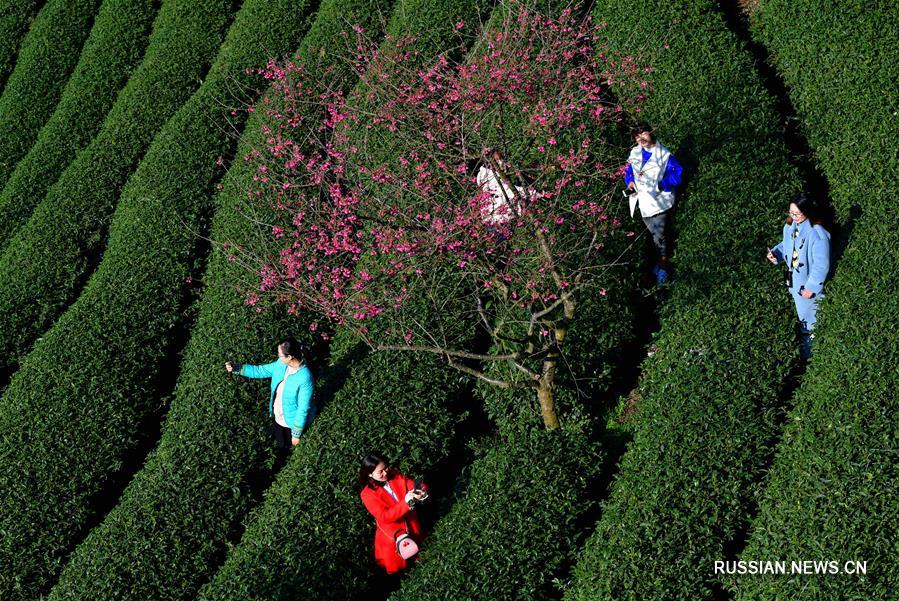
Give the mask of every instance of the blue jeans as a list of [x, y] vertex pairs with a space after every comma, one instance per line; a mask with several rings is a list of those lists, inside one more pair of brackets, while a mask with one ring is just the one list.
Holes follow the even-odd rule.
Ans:
[[813, 337], [813, 331], [816, 321], [816, 316], [818, 304], [823, 298], [823, 293], [815, 295], [812, 299], [803, 298], [799, 289], [789, 289], [795, 304], [800, 327], [800, 353], [803, 358], [807, 358], [811, 356], [811, 350]]
[[669, 257], [669, 252], [668, 231], [670, 226], [669, 219], [669, 215], [670, 211], [665, 211], [661, 213], [650, 217], [642, 217], [645, 224], [652, 237], [655, 246], [658, 252], [660, 257]]

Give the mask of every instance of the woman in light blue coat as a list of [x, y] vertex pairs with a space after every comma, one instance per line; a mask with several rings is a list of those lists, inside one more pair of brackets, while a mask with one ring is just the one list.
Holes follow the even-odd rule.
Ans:
[[820, 224], [821, 211], [805, 193], [799, 193], [789, 207], [789, 217], [783, 229], [782, 241], [768, 252], [767, 259], [776, 265], [782, 262], [786, 263], [785, 282], [793, 298], [800, 324], [801, 346], [801, 354], [805, 359], [810, 356], [818, 305], [824, 296], [823, 287], [830, 270], [830, 233]]
[[229, 373], [236, 373], [251, 378], [270, 378], [269, 415], [273, 419], [270, 429], [279, 447], [296, 446], [303, 431], [310, 423], [315, 413], [313, 402], [313, 377], [306, 363], [306, 349], [292, 338], [287, 338], [277, 346], [278, 357], [274, 362], [263, 365], [238, 364], [228, 361], [224, 366]]

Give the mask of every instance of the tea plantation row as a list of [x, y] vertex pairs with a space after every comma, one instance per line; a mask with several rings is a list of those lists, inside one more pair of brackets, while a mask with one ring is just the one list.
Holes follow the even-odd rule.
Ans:
[[39, 11], [19, 51], [15, 67], [0, 97], [0, 186], [5, 185], [16, 164], [27, 152], [56, 105], [68, 78], [77, 63], [101, 0], [50, 0]]
[[99, 132], [87, 147], [76, 156], [0, 254], [0, 368], [15, 367], [37, 339], [74, 301], [102, 255], [111, 218], [123, 187], [158, 132], [198, 87], [215, 56], [232, 17], [231, 3], [220, 0], [187, 5], [175, 0], [168, 0], [160, 8], [148, 46], [140, 65], [116, 99]]
[[[115, 213], [102, 262], [78, 300], [46, 334], [22, 364], [0, 402], [0, 423], [20, 435], [3, 439], [0, 476], [8, 493], [3, 499], [2, 594], [5, 598], [43, 590], [52, 580], [60, 560], [94, 520], [93, 502], [141, 437], [141, 425], [159, 402], [157, 391], [179, 334], [187, 295], [185, 279], [200, 269], [197, 236], [211, 209], [210, 194], [216, 172], [216, 157], [226, 154], [235, 140], [218, 125], [228, 113], [222, 102], [236, 82], [253, 80], [244, 70], [267, 60], [267, 52], [286, 53], [308, 23], [307, 15], [290, 2], [273, 11], [270, 3], [249, 0], [242, 5], [202, 86], [162, 128], [134, 175], [128, 180]], [[191, 5], [189, 22], [200, 26], [193, 48], [203, 39], [216, 43], [216, 24], [228, 20], [227, 6], [212, 4], [207, 6]], [[16, 476], [24, 463], [32, 475], [27, 481]], [[45, 511], [47, 498], [57, 499], [53, 512]], [[182, 37], [184, 28], [166, 34]]]
[[26, 156], [16, 164], [0, 195], [0, 248], [4, 247], [7, 241], [30, 216], [35, 207], [45, 196], [48, 190], [81, 149], [87, 146], [100, 128], [119, 91], [129, 79], [145, 51], [153, 19], [156, 15], [153, 2], [146, 0], [106, 0], [101, 7], [76, 65], [48, 122], [44, 125]]
[[899, 56], [894, 38], [884, 32], [899, 31], [899, 12], [893, 2], [876, 2], [862, 6], [849, 3], [819, 3], [808, 0], [766, 0], [753, 15], [753, 33], [770, 51], [773, 64], [782, 75], [819, 166], [829, 182], [834, 204], [843, 224], [843, 237], [835, 247], [846, 244], [816, 326], [815, 352], [799, 389], [774, 463], [743, 559], [827, 560], [867, 562], [867, 575], [747, 576], [731, 584], [738, 600], [806, 597], [810, 598], [857, 600], [893, 600], [899, 587], [896, 518], [899, 514], [899, 429], [899, 371], [899, 346], [896, 341], [899, 319], [896, 252], [899, 242], [895, 195], [899, 185], [899, 161], [894, 148], [898, 133], [895, 108], [895, 86]]
[[0, 92], [3, 92], [4, 85], [15, 66], [20, 45], [28, 30], [34, 15], [42, 3], [37, 0], [3, 0], [0, 4]]
[[642, 59], [654, 68], [651, 93], [642, 114], [656, 127], [659, 137], [685, 165], [689, 176], [676, 209], [675, 274], [669, 299], [661, 305], [661, 329], [654, 340], [659, 350], [645, 361], [634, 433], [601, 518], [575, 570], [575, 579], [567, 599], [710, 599], [716, 586], [712, 561], [724, 558], [728, 547], [741, 532], [760, 491], [759, 481], [780, 432], [781, 390], [794, 358], [792, 307], [763, 256], [767, 244], [778, 235], [787, 203], [799, 182], [789, 165], [770, 97], [763, 90], [748, 55], [727, 28], [713, 1], [690, 0], [651, 5], [606, 0], [595, 3], [596, 20], [608, 22], [607, 32], [617, 50], [640, 48]]
[[[70, 599], [99, 597], [167, 599], [190, 598], [216, 568], [230, 537], [252, 502], [252, 480], [262, 478], [271, 470], [273, 458], [268, 440], [259, 440], [267, 419], [262, 387], [227, 375], [222, 366], [227, 356], [258, 363], [270, 361], [279, 338], [304, 329], [303, 320], [287, 319], [274, 313], [258, 314], [248, 309], [236, 289], [247, 276], [243, 269], [227, 259], [230, 251], [216, 244], [202, 280], [204, 291], [197, 307], [198, 316], [180, 370], [176, 392], [157, 448], [126, 489], [118, 505], [75, 551], [53, 592], [52, 599]], [[239, 159], [231, 164], [220, 192], [216, 194], [211, 238], [238, 244], [251, 240], [245, 209], [245, 189], [254, 174], [250, 164]], [[329, 0], [322, 4], [296, 55], [305, 61], [318, 55], [319, 51], [340, 44], [346, 18], [375, 30], [379, 26], [368, 2]], [[238, 158], [264, 144], [259, 113], [253, 114], [246, 125], [245, 140], [237, 149]], [[330, 76], [349, 79], [349, 74], [337, 72]], [[330, 396], [320, 391], [319, 400]]]

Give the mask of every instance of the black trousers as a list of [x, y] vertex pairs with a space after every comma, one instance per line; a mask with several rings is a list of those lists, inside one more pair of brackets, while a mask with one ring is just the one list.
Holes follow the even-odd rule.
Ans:
[[272, 420], [269, 426], [269, 432], [274, 438], [278, 448], [292, 448], [292, 433], [290, 428], [282, 426], [272, 419]]

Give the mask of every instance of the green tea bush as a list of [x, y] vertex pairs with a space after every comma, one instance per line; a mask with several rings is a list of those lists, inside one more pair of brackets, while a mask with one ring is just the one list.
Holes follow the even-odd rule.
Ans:
[[0, 92], [2, 92], [4, 85], [15, 66], [16, 59], [20, 44], [28, 31], [34, 16], [41, 4], [38, 0], [3, 0], [0, 4]]
[[448, 514], [437, 522], [433, 532], [424, 541], [419, 562], [403, 581], [393, 599], [535, 599], [551, 596], [552, 579], [577, 548], [579, 528], [578, 517], [589, 505], [586, 493], [590, 478], [596, 475], [601, 459], [597, 444], [588, 441], [587, 432], [566, 429], [547, 431], [539, 427], [520, 430], [507, 437], [501, 437], [469, 466], [464, 487], [459, 493]]
[[821, 5], [805, 0], [791, 2], [764, 0], [753, 14], [752, 33], [770, 52], [770, 60], [783, 78], [818, 166], [827, 178], [833, 200], [842, 220], [849, 220], [852, 206], [894, 206], [881, 194], [895, 189], [897, 157], [892, 152], [897, 132], [895, 92], [899, 52], [887, 32], [899, 29], [899, 15], [893, 3], [880, 1], [861, 6], [843, 2]]
[[899, 513], [899, 464], [895, 455], [899, 444], [899, 406], [896, 402], [899, 356], [894, 334], [899, 328], [896, 269], [899, 224], [895, 209], [895, 192], [899, 185], [899, 164], [893, 147], [897, 136], [894, 86], [899, 54], [887, 31], [897, 31], [899, 16], [893, 4], [885, 2], [862, 6], [795, 1], [767, 0], [754, 15], [753, 33], [768, 49], [774, 65], [782, 75], [820, 169], [827, 178], [837, 211], [847, 220], [860, 213], [855, 223], [847, 222], [848, 246], [837, 264], [816, 324], [814, 354], [795, 397], [792, 410], [742, 560], [836, 560], [842, 571], [845, 561], [867, 561], [867, 575], [786, 575], [740, 577], [728, 583], [738, 599], [835, 599], [859, 601], [894, 599], [899, 588], [896, 517]]
[[89, 34], [100, 0], [50, 0], [38, 13], [20, 48], [14, 69], [0, 98], [0, 186], [5, 185], [16, 164], [29, 150], [40, 130], [52, 113], [69, 76], [78, 61], [85, 40]]
[[[0, 258], [0, 354], [4, 369], [17, 364], [38, 336], [48, 328], [74, 299], [100, 258], [110, 221], [122, 187], [160, 128], [182, 105], [199, 84], [222, 42], [222, 37], [232, 17], [232, 1], [210, 0], [188, 6], [173, 0], [168, 0], [160, 9], [149, 44], [140, 65], [120, 92], [101, 129], [88, 146], [79, 153], [36, 207], [30, 218], [10, 239]], [[178, 156], [191, 153], [186, 148]]]
[[[202, 259], [196, 234], [211, 209], [210, 189], [217, 171], [216, 158], [228, 152], [235, 139], [219, 124], [229, 112], [223, 100], [234, 86], [250, 87], [259, 80], [245, 70], [268, 60], [269, 52], [287, 53], [309, 26], [308, 5], [301, 7], [287, 0], [277, 6], [263, 0], [244, 1], [202, 87], [163, 128], [125, 188], [115, 214], [103, 260], [80, 297], [26, 357], [0, 403], [0, 423], [19, 434], [0, 445], [0, 478], [5, 488], [0, 529], [4, 533], [0, 556], [0, 594], [40, 590], [52, 581], [63, 557], [96, 517], [92, 502], [140, 437], [140, 424], [159, 403], [155, 384], [166, 376], [160, 373], [179, 331], [188, 297], [186, 282]], [[31, 481], [16, 478], [24, 457], [28, 458]], [[47, 498], [55, 498], [54, 511], [44, 510]]]
[[[465, 393], [466, 382], [431, 357], [421, 358], [409, 353], [380, 352], [352, 361], [352, 336], [339, 329], [331, 349], [334, 362], [349, 362], [349, 376], [293, 450], [292, 457], [266, 495], [264, 503], [253, 512], [239, 545], [230, 553], [224, 566], [201, 592], [198, 598], [237, 601], [244, 599], [292, 599], [301, 594], [318, 599], [348, 599], [366, 589], [374, 573], [372, 521], [361, 502], [355, 484], [361, 457], [375, 449], [394, 459], [403, 473], [428, 478], [435, 466], [448, 455], [459, 416], [457, 402]], [[323, 541], [327, 541], [327, 551], [323, 552]]]
[[76, 65], [49, 120], [40, 131], [33, 146], [15, 167], [0, 195], [0, 247], [4, 246], [9, 237], [27, 220], [37, 203], [44, 198], [49, 187], [74, 158], [75, 154], [87, 145], [100, 128], [104, 118], [144, 52], [155, 13], [154, 3], [149, 0], [105, 0], [101, 7]]
[[[171, 408], [158, 447], [129, 485], [117, 506], [73, 553], [50, 599], [130, 598], [153, 599], [188, 599], [217, 567], [231, 533], [251, 502], [250, 481], [271, 468], [271, 441], [258, 439], [266, 421], [266, 386], [226, 375], [222, 365], [226, 358], [257, 363], [270, 362], [279, 339], [306, 326], [301, 319], [280, 317], [274, 312], [258, 313], [248, 308], [236, 289], [246, 278], [245, 268], [228, 260], [229, 251], [216, 244], [203, 281], [204, 291]], [[340, 34], [352, 22], [376, 31], [383, 8], [365, 0], [325, 0], [297, 54], [305, 60], [342, 42]], [[244, 190], [255, 172], [248, 162], [233, 162], [217, 197], [211, 238], [238, 244], [245, 242], [252, 228], [243, 210]], [[264, 143], [259, 112], [250, 117], [237, 157]], [[339, 76], [353, 82], [346, 68], [329, 73], [333, 85]], [[328, 401], [321, 382], [317, 382], [317, 399]]]
[[[478, 382], [478, 389], [489, 415], [500, 428], [492, 444], [467, 469], [449, 511], [426, 538], [419, 565], [408, 574], [395, 598], [456, 599], [479, 599], [542, 598], [555, 595], [553, 582], [572, 560], [581, 540], [582, 516], [594, 506], [588, 494], [601, 472], [603, 454], [590, 426], [589, 405], [607, 405], [606, 389], [620, 367], [619, 360], [634, 341], [635, 316], [630, 296], [638, 273], [629, 267], [609, 281], [610, 288], [604, 296], [590, 289], [581, 296], [577, 317], [570, 326], [563, 348], [564, 359], [558, 369], [555, 393], [562, 429], [545, 431], [537, 400], [532, 389], [503, 389]], [[490, 376], [512, 377], [491, 366]]]
[[658, 349], [644, 364], [640, 404], [634, 426], [634, 437], [620, 463], [620, 471], [596, 529], [582, 553], [568, 599], [697, 599], [710, 597], [716, 584], [712, 561], [723, 559], [726, 547], [739, 536], [758, 497], [760, 477], [778, 435], [781, 388], [795, 356], [792, 337], [793, 308], [763, 256], [766, 247], [778, 235], [784, 206], [797, 185], [794, 172], [788, 165], [772, 103], [763, 90], [748, 55], [726, 27], [714, 4], [705, 0], [672, 2], [653, 6], [613, 1], [597, 2], [594, 13], [598, 21], [607, 21], [612, 50], [643, 48], [638, 59], [653, 70], [652, 88], [641, 114], [687, 167], [687, 183], [676, 205], [675, 279], [660, 310], [661, 330], [654, 339]]

